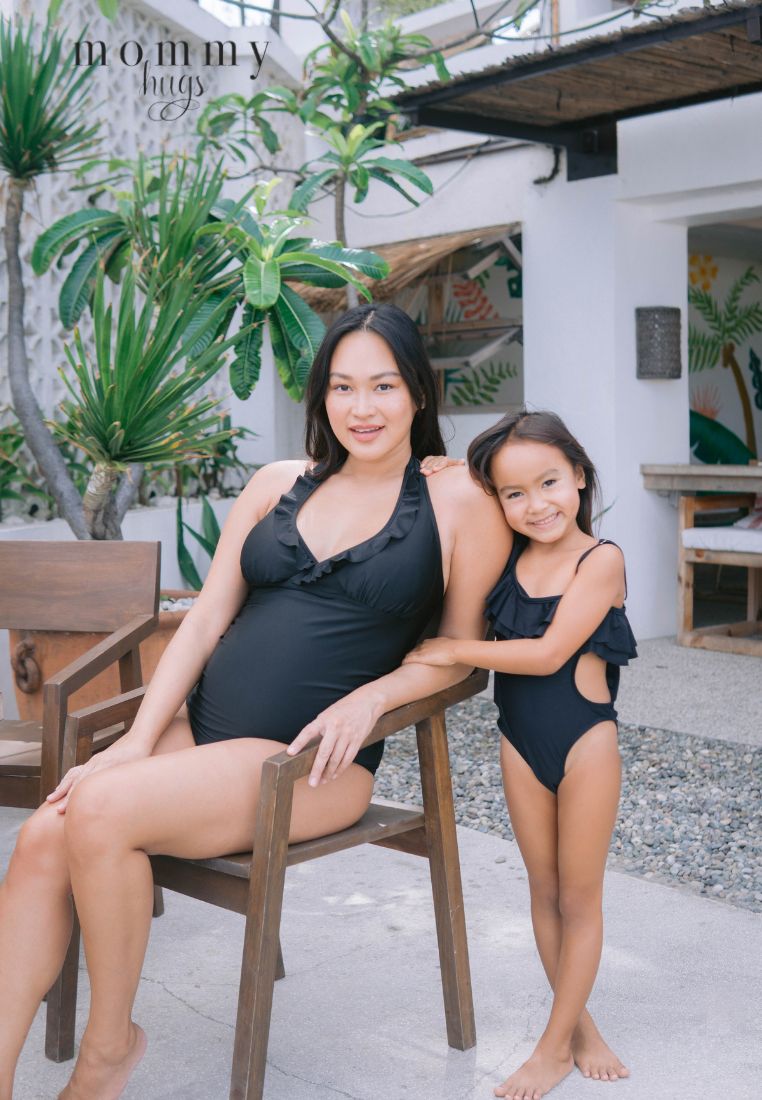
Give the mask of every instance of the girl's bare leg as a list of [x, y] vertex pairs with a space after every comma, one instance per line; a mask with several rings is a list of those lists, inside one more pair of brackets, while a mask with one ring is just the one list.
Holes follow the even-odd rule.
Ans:
[[585, 1007], [599, 963], [602, 932], [601, 899], [605, 859], [617, 809], [619, 789], [619, 758], [613, 726], [602, 726], [590, 731], [574, 747], [567, 762], [567, 772], [556, 799], [534, 776], [526, 763], [505, 740], [502, 751], [504, 781], [514, 830], [529, 874], [533, 923], [539, 954], [556, 997], [548, 1025], [532, 1057], [495, 1092], [499, 1097], [538, 1100], [571, 1070], [572, 1056], [586, 1075], [612, 1080], [629, 1073], [605, 1044]]
[[[120, 1095], [146, 1041], [130, 1017], [140, 974], [151, 920], [152, 886], [148, 853], [160, 853], [198, 859], [249, 848], [253, 837], [261, 768], [265, 759], [284, 748], [280, 743], [253, 739], [235, 739], [123, 765], [84, 779], [73, 793], [66, 814], [66, 836], [73, 891], [81, 924], [91, 987], [90, 1014], [75, 1070], [60, 1100], [113, 1100]], [[302, 840], [336, 831], [358, 820], [369, 803], [373, 779], [366, 770], [354, 764], [337, 781], [312, 789], [302, 779], [295, 784], [291, 838]]]
[[[501, 758], [504, 786], [513, 829], [529, 877], [532, 921], [538, 952], [551, 987], [555, 989], [555, 979], [562, 934], [558, 878], [558, 830], [556, 798], [536, 778], [526, 763], [506, 739], [502, 737]], [[603, 1039], [590, 1013], [584, 1008], [572, 1038], [572, 1053], [576, 1064], [585, 1077], [606, 1081], [628, 1076], [629, 1071]]]

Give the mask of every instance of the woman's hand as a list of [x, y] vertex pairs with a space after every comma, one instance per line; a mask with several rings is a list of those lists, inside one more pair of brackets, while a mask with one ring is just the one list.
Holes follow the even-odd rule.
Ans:
[[306, 747], [316, 736], [320, 736], [320, 745], [308, 779], [310, 787], [317, 787], [319, 783], [338, 778], [354, 760], [364, 741], [383, 712], [367, 698], [350, 695], [338, 701], [320, 713], [313, 721], [303, 728], [297, 737], [285, 750], [293, 756]]
[[425, 640], [407, 655], [404, 659], [403, 664], [423, 664], [435, 666], [450, 666], [460, 663], [456, 653], [457, 639], [441, 637]]
[[465, 460], [461, 459], [456, 459], [444, 455], [440, 456], [428, 456], [422, 461], [420, 469], [423, 474], [427, 476], [451, 466], [461, 466], [465, 464]]
[[86, 764], [74, 767], [69, 770], [58, 785], [47, 797], [46, 801], [55, 806], [59, 814], [64, 814], [70, 797], [77, 784], [84, 778], [111, 767], [145, 758], [150, 754], [149, 750], [130, 741], [125, 737], [92, 757]]

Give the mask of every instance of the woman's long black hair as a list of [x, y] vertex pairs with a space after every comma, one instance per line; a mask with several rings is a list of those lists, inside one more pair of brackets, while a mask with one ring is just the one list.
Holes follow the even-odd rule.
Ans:
[[343, 465], [348, 453], [335, 436], [329, 422], [325, 407], [325, 397], [328, 387], [331, 361], [337, 346], [343, 337], [355, 331], [370, 331], [383, 338], [393, 354], [396, 364], [418, 410], [411, 427], [411, 449], [416, 458], [446, 454], [438, 419], [438, 390], [436, 377], [416, 324], [402, 309], [392, 304], [373, 304], [350, 308], [330, 326], [316, 354], [307, 384], [306, 397], [306, 452], [316, 465], [315, 475], [322, 480], [334, 473]]
[[592, 462], [582, 446], [556, 414], [547, 410], [531, 411], [525, 408], [506, 415], [499, 422], [476, 437], [471, 443], [468, 450], [468, 463], [472, 475], [488, 493], [495, 495], [496, 489], [491, 473], [491, 464], [496, 453], [510, 440], [527, 440], [552, 445], [562, 452], [575, 469], [582, 468], [586, 485], [580, 491], [580, 503], [577, 518], [578, 525], [585, 534], [593, 535], [592, 526], [596, 511], [599, 507], [600, 491], [598, 475]]

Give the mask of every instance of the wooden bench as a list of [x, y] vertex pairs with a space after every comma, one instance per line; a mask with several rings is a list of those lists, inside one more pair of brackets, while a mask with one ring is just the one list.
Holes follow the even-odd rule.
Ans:
[[[678, 570], [678, 643], [682, 645], [762, 657], [762, 529], [726, 527], [695, 526], [696, 515], [739, 507], [752, 507], [754, 495], [723, 495], [700, 497], [686, 495], [681, 497], [679, 503]], [[749, 571], [746, 621], [698, 628], [694, 628], [694, 568], [698, 563], [745, 567]]]
[[[432, 882], [448, 1043], [460, 1051], [474, 1046], [476, 1037], [445, 721], [445, 709], [485, 689], [488, 673], [479, 670], [457, 685], [384, 715], [364, 742], [365, 746], [415, 725], [422, 789], [423, 809], [404, 808], [372, 803], [363, 818], [351, 828], [316, 840], [289, 846], [288, 839], [294, 782], [309, 774], [318, 746], [313, 744], [294, 757], [282, 752], [264, 762], [252, 852], [197, 861], [157, 855], [151, 859], [156, 884], [244, 915], [246, 920], [230, 1093], [231, 1100], [262, 1100], [274, 981], [284, 975], [279, 932], [286, 867], [368, 843], [427, 858]], [[140, 689], [70, 715], [65, 731], [64, 769], [89, 759], [92, 738], [105, 726], [132, 721], [144, 693]]]

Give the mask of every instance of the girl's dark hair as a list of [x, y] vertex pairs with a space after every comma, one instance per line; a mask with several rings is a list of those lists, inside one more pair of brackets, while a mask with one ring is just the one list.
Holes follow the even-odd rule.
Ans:
[[325, 408], [325, 400], [332, 358], [341, 339], [350, 333], [357, 331], [373, 332], [384, 339], [391, 351], [401, 375], [418, 409], [411, 428], [411, 445], [413, 454], [421, 460], [427, 455], [444, 455], [445, 450], [438, 419], [438, 387], [435, 375], [416, 324], [404, 311], [395, 305], [374, 303], [351, 308], [336, 320], [327, 331], [315, 357], [306, 388], [306, 453], [317, 465], [316, 476], [322, 480], [336, 472], [347, 458], [347, 451], [339, 442], [331, 428]]
[[577, 519], [580, 529], [589, 535], [593, 535], [592, 524], [597, 512], [600, 495], [599, 479], [594, 466], [583, 447], [570, 432], [559, 416], [547, 410], [531, 411], [524, 408], [515, 413], [508, 414], [492, 427], [484, 431], [471, 442], [468, 451], [468, 463], [472, 475], [488, 493], [495, 495], [496, 489], [491, 473], [492, 460], [499, 450], [510, 440], [526, 440], [552, 445], [562, 452], [575, 469], [580, 466], [584, 474], [585, 487], [580, 490], [580, 502]]

